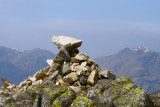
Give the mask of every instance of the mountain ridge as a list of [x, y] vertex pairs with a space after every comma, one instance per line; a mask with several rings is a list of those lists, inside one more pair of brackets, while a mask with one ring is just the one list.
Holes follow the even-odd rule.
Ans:
[[160, 67], [159, 69], [160, 63], [160, 53], [156, 52], [153, 51], [147, 48], [139, 47], [135, 48], [125, 48], [121, 50], [116, 54], [115, 54], [108, 56], [101, 57], [95, 58], [96, 64], [97, 62], [100, 66], [102, 70], [109, 69], [113, 71], [116, 75], [124, 75], [129, 77], [132, 78], [135, 83], [144, 89], [149, 93], [155, 92], [159, 90], [160, 84], [158, 75], [160, 74]]
[[[8, 79], [9, 81], [13, 81], [13, 83], [18, 83], [30, 75], [32, 75], [37, 71], [40, 69], [44, 68], [44, 67], [48, 66], [47, 62], [46, 61], [47, 59], [54, 58], [55, 56], [53, 53], [47, 50], [44, 50], [37, 48], [30, 50], [25, 50], [13, 48], [3, 47], [5, 46], [0, 46], [0, 67], [1, 65], [0, 74], [0, 78], [4, 77]], [[2, 85], [1, 81], [0, 83], [0, 87]], [[11, 72], [13, 73], [10, 73]]]

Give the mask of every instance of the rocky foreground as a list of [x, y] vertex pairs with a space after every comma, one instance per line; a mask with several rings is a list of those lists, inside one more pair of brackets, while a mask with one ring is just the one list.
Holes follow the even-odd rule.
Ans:
[[52, 41], [59, 48], [59, 52], [54, 60], [49, 60], [49, 66], [37, 72], [32, 76], [29, 77], [23, 81], [18, 85], [12, 84], [3, 78], [2, 79], [3, 86], [0, 89], [0, 107], [152, 107], [154, 106], [147, 93], [142, 89], [134, 84], [132, 80], [128, 77], [122, 76], [116, 79], [116, 77], [111, 71], [107, 70], [102, 72], [98, 65], [94, 61], [89, 58], [89, 56], [83, 53], [79, 53], [78, 47], [80, 47], [83, 41], [72, 38], [61, 36], [53, 36]]

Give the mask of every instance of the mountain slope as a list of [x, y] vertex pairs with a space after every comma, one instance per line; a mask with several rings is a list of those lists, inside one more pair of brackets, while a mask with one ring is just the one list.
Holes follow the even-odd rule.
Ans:
[[118, 53], [114, 55], [109, 56], [99, 57], [95, 59], [96, 63], [97, 63], [101, 66], [102, 70], [109, 69], [110, 69], [117, 75], [124, 75], [129, 77], [132, 78], [135, 83], [144, 89], [149, 93], [151, 93], [159, 90], [160, 88], [160, 77], [159, 79], [160, 71], [160, 53], [154, 52], [146, 48], [140, 47], [136, 48], [129, 49], [131, 48], [126, 48], [122, 50]]
[[[13, 48], [8, 48], [0, 46], [0, 78], [4, 77], [5, 78], [10, 81], [13, 81], [13, 83], [18, 83], [30, 75], [32, 75], [37, 71], [49, 65], [47, 63], [46, 61], [47, 59], [54, 58], [55, 56], [54, 54], [49, 51], [45, 50], [38, 49], [28, 50], [21, 50]], [[0, 87], [2, 85], [1, 81], [0, 83]]]
[[[18, 84], [18, 82], [23, 80], [23, 79], [27, 77], [27, 73], [14, 65], [15, 64], [9, 63], [11, 62], [0, 61], [0, 77], [3, 78], [1, 77], [5, 78], [9, 79], [8, 80], [13, 82], [14, 83]], [[1, 82], [0, 85], [2, 85]]]

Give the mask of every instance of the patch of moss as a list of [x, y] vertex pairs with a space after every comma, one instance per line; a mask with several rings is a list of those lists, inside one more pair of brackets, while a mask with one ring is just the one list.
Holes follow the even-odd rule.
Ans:
[[55, 102], [53, 102], [52, 105], [54, 107], [62, 107], [59, 103]]
[[[68, 87], [68, 89], [65, 93], [61, 94], [58, 98], [56, 98], [52, 104], [52, 105], [56, 105], [57, 104], [61, 106], [65, 106], [69, 106], [75, 98], [76, 96], [73, 90], [72, 92]], [[65, 104], [66, 105], [64, 105], [64, 104]]]
[[78, 96], [73, 102], [71, 106], [72, 107], [94, 107], [93, 104], [93, 103], [90, 99], [86, 98], [88, 97]]
[[101, 94], [102, 95], [100, 92], [96, 91], [96, 92], [100, 98]]
[[69, 89], [67, 88], [59, 88], [52, 90], [49, 88], [43, 88], [44, 91], [50, 96], [55, 94], [59, 94], [58, 95], [63, 93], [67, 91]]
[[33, 85], [27, 87], [27, 92], [31, 92], [30, 93], [34, 92], [38, 93], [41, 89], [41, 87], [39, 86], [31, 86]]

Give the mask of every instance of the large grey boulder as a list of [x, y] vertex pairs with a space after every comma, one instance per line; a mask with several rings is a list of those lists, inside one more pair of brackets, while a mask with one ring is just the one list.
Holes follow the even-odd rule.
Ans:
[[57, 45], [57, 46], [59, 50], [63, 50], [66, 49], [67, 51], [80, 47], [82, 43], [82, 41], [80, 40], [69, 37], [61, 36], [53, 36], [52, 38], [52, 42]]
[[113, 104], [117, 107], [123, 107], [121, 106], [126, 107], [153, 107], [153, 104], [150, 99], [148, 95], [144, 90], [139, 87], [135, 85], [131, 79], [125, 76], [122, 76], [112, 82], [111, 84], [106, 85], [106, 87], [105, 91], [104, 91], [100, 101], [100, 103], [104, 103], [110, 101], [108, 102], [113, 102]]
[[81, 46], [82, 42], [83, 41], [79, 40], [69, 37], [61, 36], [53, 36], [52, 38], [52, 42], [57, 45], [58, 49], [60, 50], [56, 57], [56, 58], [66, 61], [70, 61], [71, 59], [71, 55], [73, 50]]

